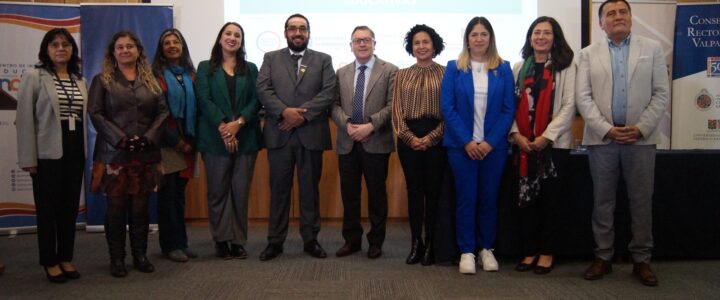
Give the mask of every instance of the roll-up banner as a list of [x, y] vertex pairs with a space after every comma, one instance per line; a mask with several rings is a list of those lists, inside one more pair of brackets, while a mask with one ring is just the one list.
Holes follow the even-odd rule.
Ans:
[[676, 13], [672, 83], [673, 87], [672, 102], [672, 149], [720, 149], [720, 3], [678, 1]]
[[[149, 64], [154, 56], [158, 39], [162, 31], [173, 26], [173, 7], [168, 5], [142, 4], [81, 4], [80, 8], [82, 35], [83, 68], [89, 83], [101, 69], [106, 49], [114, 33], [123, 30], [129, 30], [135, 33], [140, 39]], [[106, 208], [105, 197], [99, 193], [91, 193], [87, 190], [87, 231], [95, 232], [104, 230], [104, 217]], [[150, 216], [150, 223], [156, 223], [156, 198], [154, 194], [149, 204]], [[96, 132], [90, 123], [88, 130], [88, 145], [92, 146], [95, 142]], [[88, 150], [88, 166], [91, 166], [93, 149]], [[89, 180], [91, 173], [89, 167], [86, 171], [86, 180]]]
[[[0, 144], [0, 200], [0, 233], [13, 233], [23, 231], [34, 231], [36, 223], [35, 217], [36, 213], [33, 198], [32, 181], [28, 173], [20, 169], [17, 164], [17, 151], [15, 119], [17, 102], [16, 98], [22, 74], [38, 63], [38, 54], [41, 41], [47, 31], [56, 27], [64, 27], [69, 31], [80, 45], [80, 6], [74, 5], [0, 3], [0, 82], [1, 86], [0, 97], [0, 136], [2, 140]], [[81, 198], [78, 223], [85, 223], [85, 203]]]

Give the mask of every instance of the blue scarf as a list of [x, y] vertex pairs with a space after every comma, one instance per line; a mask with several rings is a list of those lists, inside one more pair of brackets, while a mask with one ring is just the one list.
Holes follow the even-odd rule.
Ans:
[[[184, 127], [185, 134], [189, 136], [195, 137], [195, 130], [197, 105], [191, 77], [187, 70], [177, 65], [169, 65], [163, 72], [167, 86], [167, 100], [170, 111], [173, 117], [177, 119], [182, 119]], [[184, 87], [176, 80], [176, 75], [182, 75], [182, 79]]]

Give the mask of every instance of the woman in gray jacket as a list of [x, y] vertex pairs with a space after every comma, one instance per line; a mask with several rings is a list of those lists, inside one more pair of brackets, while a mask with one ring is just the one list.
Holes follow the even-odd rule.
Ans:
[[16, 121], [19, 167], [30, 173], [32, 180], [37, 222], [37, 232], [40, 263], [45, 269], [46, 275], [51, 282], [58, 283], [66, 282], [68, 278], [75, 279], [81, 276], [72, 264], [74, 246], [75, 228], [83, 176], [85, 140], [84, 130], [87, 94], [85, 82], [81, 75], [79, 54], [79, 49], [72, 35], [65, 28], [56, 28], [47, 32], [42, 41], [38, 57], [40, 61], [35, 68], [24, 73], [19, 90]]

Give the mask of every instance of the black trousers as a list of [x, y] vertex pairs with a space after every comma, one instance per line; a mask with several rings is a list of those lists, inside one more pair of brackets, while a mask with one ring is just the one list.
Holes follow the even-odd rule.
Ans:
[[[426, 236], [432, 236], [436, 220], [436, 213], [442, 187], [447, 161], [447, 151], [440, 143], [423, 151], [415, 151], [398, 138], [397, 145], [398, 153], [405, 178], [408, 198], [408, 213], [412, 240], [422, 238], [423, 224]], [[416, 136], [423, 137], [438, 125], [439, 121], [430, 119], [407, 121], [408, 126]]]
[[187, 185], [188, 179], [180, 176], [180, 172], [176, 172], [164, 175], [164, 185], [157, 193], [158, 198], [157, 209], [159, 232], [159, 242], [163, 253], [168, 253], [175, 250], [188, 248], [185, 218], [185, 190]]
[[538, 196], [524, 207], [520, 208], [520, 216], [522, 243], [522, 251], [524, 256], [532, 256], [537, 254], [548, 255], [552, 255], [555, 250], [555, 232], [557, 231], [558, 203], [563, 203], [562, 198], [567, 196], [568, 170], [568, 165], [570, 157], [569, 149], [558, 149], [552, 148], [551, 153], [552, 159], [557, 171], [558, 176], [554, 178], [549, 178], [541, 182], [540, 192]]
[[386, 187], [386, 182], [388, 171], [389, 153], [367, 153], [360, 142], [355, 142], [350, 153], [343, 155], [339, 155], [339, 167], [341, 183], [341, 191], [344, 210], [342, 235], [346, 242], [361, 246], [363, 230], [361, 223], [361, 183], [364, 176], [368, 194], [368, 211], [371, 227], [367, 235], [368, 244], [382, 246], [386, 233], [386, 225], [388, 210], [388, 205]]
[[135, 257], [145, 256], [147, 250], [148, 226], [149, 219], [148, 210], [148, 194], [142, 195], [131, 195], [116, 197], [107, 197], [107, 207], [105, 225], [106, 238], [111, 259], [124, 259], [126, 253], [125, 248], [126, 224], [129, 225], [131, 249], [131, 253]]
[[78, 125], [79, 130], [68, 131], [68, 121], [61, 121], [62, 130], [63, 156], [59, 159], [38, 159], [37, 168], [37, 173], [32, 175], [34, 199], [36, 210], [38, 246], [39, 254], [39, 264], [45, 266], [51, 266], [56, 265], [60, 262], [70, 262], [73, 258], [76, 223], [85, 161], [82, 125]]

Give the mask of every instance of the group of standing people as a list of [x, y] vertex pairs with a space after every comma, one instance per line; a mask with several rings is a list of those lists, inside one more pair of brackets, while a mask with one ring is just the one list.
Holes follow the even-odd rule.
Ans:
[[[97, 130], [91, 188], [107, 195], [106, 233], [113, 277], [125, 277], [125, 226], [129, 224], [131, 251], [135, 268], [146, 273], [155, 269], [146, 257], [148, 226], [147, 198], [158, 185], [160, 244], [164, 256], [180, 263], [198, 255], [188, 247], [184, 221], [184, 190], [196, 167], [196, 151], [200, 152], [207, 171], [209, 219], [217, 257], [246, 259], [248, 196], [258, 150], [267, 147], [271, 190], [268, 244], [259, 256], [263, 262], [281, 255], [288, 230], [291, 192], [296, 168], [299, 191], [300, 231], [306, 253], [320, 259], [328, 256], [316, 238], [320, 230], [319, 182], [322, 171], [322, 152], [331, 148], [329, 117], [337, 126], [337, 150], [344, 210], [342, 232], [345, 243], [335, 254], [340, 258], [362, 250], [361, 183], [364, 176], [368, 192], [369, 232], [367, 257], [380, 258], [385, 237], [388, 203], [385, 184], [390, 153], [397, 148], [407, 187], [411, 245], [406, 264], [434, 264], [437, 211], [447, 167], [454, 176], [456, 229], [460, 274], [475, 274], [478, 262], [486, 272], [499, 270], [494, 254], [500, 181], [507, 163], [511, 163], [520, 214], [523, 258], [514, 269], [544, 274], [553, 271], [557, 206], [566, 189], [572, 134], [570, 128], [577, 109], [586, 121], [584, 143], [588, 146], [595, 201], [592, 223], [596, 242], [596, 259], [583, 276], [590, 281], [612, 272], [614, 191], [621, 171], [628, 185], [632, 216], [634, 273], [645, 285], [657, 285], [657, 279], [650, 268], [652, 179], [658, 123], [668, 103], [668, 83], [664, 57], [656, 42], [632, 34], [630, 5], [625, 0], [607, 0], [597, 13], [608, 40], [591, 45], [575, 57], [557, 21], [549, 16], [536, 19], [527, 31], [522, 58], [513, 68], [498, 53], [495, 33], [488, 19], [476, 16], [466, 25], [460, 57], [443, 66], [432, 60], [445, 49], [442, 37], [428, 25], [416, 25], [405, 35], [405, 49], [417, 62], [404, 70], [375, 56], [375, 33], [365, 25], [352, 30], [350, 46], [356, 60], [334, 72], [330, 55], [309, 49], [310, 21], [298, 13], [287, 18], [284, 29], [288, 47], [266, 53], [261, 68], [245, 60], [244, 29], [235, 22], [226, 23], [218, 34], [209, 59], [194, 69], [185, 40], [179, 31], [170, 28], [161, 34], [152, 66], [147, 63], [143, 46], [133, 32], [117, 32], [107, 47], [102, 69], [87, 92], [74, 39], [65, 29], [51, 29], [42, 41], [37, 68], [24, 74], [20, 90], [17, 121], [19, 166], [32, 174], [37, 212], [40, 261], [50, 281], [61, 282], [81, 276], [72, 264], [75, 222], [82, 179], [85, 143], [85, 120], [88, 116]], [[265, 111], [262, 131], [259, 112]]]

